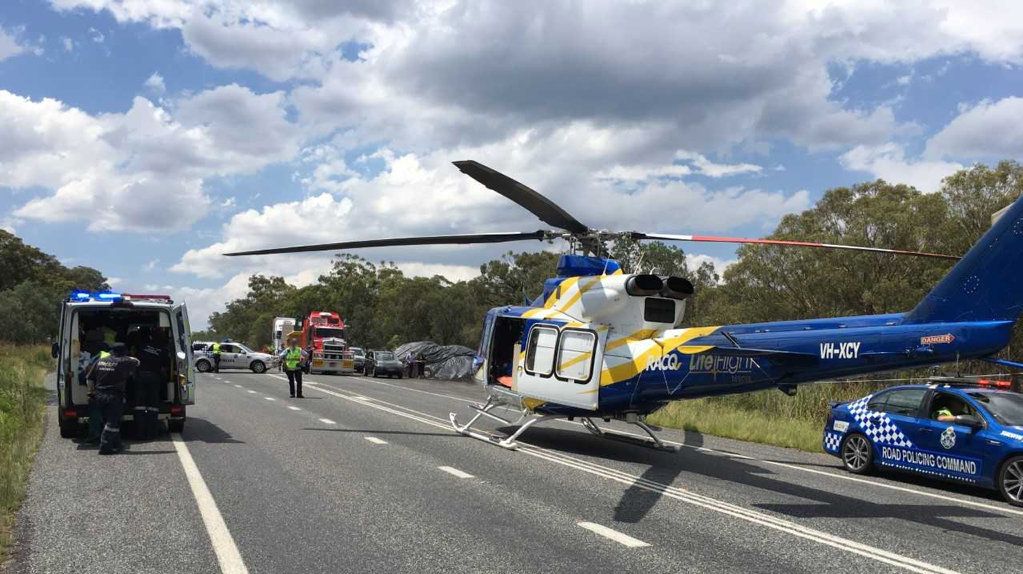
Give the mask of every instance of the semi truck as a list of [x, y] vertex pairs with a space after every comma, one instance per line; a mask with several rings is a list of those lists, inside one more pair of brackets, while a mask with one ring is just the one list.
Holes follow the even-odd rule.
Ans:
[[343, 320], [337, 312], [327, 311], [311, 311], [304, 320], [301, 327], [300, 344], [303, 348], [310, 350], [310, 372], [342, 374], [351, 374], [355, 373], [354, 364], [354, 357], [345, 338], [345, 325]]
[[272, 339], [273, 350], [274, 354], [280, 353], [287, 345], [288, 338], [295, 330], [296, 321], [294, 318], [282, 317], [276, 317], [273, 322]]

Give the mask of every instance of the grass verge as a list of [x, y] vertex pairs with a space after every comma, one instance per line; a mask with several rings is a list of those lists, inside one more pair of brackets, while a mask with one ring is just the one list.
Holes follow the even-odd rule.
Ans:
[[887, 385], [874, 383], [847, 383], [843, 384], [801, 385], [795, 397], [790, 397], [777, 390], [768, 390], [751, 393], [670, 403], [649, 417], [650, 422], [659, 426], [684, 429], [712, 435], [815, 452], [822, 452], [821, 443], [823, 429], [831, 401], [846, 401], [861, 397]]
[[19, 346], [0, 343], [0, 565], [5, 560], [15, 513], [23, 499], [33, 457], [43, 432], [44, 410], [47, 393], [43, 387], [44, 375], [53, 367], [49, 352], [45, 346]]

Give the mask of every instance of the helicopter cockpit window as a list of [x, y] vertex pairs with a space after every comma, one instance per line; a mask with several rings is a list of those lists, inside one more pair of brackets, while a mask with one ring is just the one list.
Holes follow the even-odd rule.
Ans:
[[558, 349], [557, 374], [559, 378], [566, 379], [577, 382], [586, 382], [590, 379], [596, 342], [596, 336], [593, 332], [571, 329], [567, 329], [562, 332], [560, 345]]
[[550, 376], [554, 370], [555, 349], [558, 337], [558, 331], [555, 327], [543, 326], [536, 326], [531, 330], [528, 341], [524, 368], [527, 373], [540, 376]]

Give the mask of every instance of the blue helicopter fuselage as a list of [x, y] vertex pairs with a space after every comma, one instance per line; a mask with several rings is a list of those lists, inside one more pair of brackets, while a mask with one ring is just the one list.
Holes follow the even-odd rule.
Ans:
[[498, 391], [521, 397], [523, 407], [541, 413], [597, 417], [650, 413], [669, 401], [778, 388], [790, 392], [796, 385], [833, 378], [976, 359], [991, 359], [1009, 343], [1015, 322], [1023, 309], [1023, 202], [1017, 201], [911, 312], [902, 313], [702, 327], [677, 327], [685, 312], [685, 297], [678, 294], [682, 279], [623, 274], [615, 261], [595, 257], [563, 256], [557, 276], [545, 282], [543, 294], [531, 305], [494, 308], [488, 314], [479, 352], [478, 381]]

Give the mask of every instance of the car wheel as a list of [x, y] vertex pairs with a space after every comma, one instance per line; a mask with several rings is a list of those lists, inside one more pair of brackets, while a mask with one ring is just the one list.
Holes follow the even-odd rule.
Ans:
[[258, 360], [251, 363], [250, 367], [253, 372], [257, 374], [263, 374], [266, 370], [266, 364]]
[[403, 377], [403, 375], [402, 374], [398, 374], [397, 377], [398, 379], [402, 379]]
[[998, 475], [998, 487], [1004, 499], [1010, 504], [1014, 506], [1023, 506], [1023, 456], [1013, 456], [1005, 461], [1000, 468]]
[[173, 433], [181, 433], [184, 427], [185, 421], [184, 419], [180, 420], [168, 420], [168, 432]]
[[844, 441], [841, 450], [841, 456], [845, 469], [855, 474], [866, 474], [871, 470], [873, 463], [873, 453], [871, 444], [865, 436], [861, 434], [855, 433], [849, 435]]
[[212, 371], [212, 363], [206, 360], [201, 360], [196, 363], [196, 368], [199, 372], [206, 373]]

